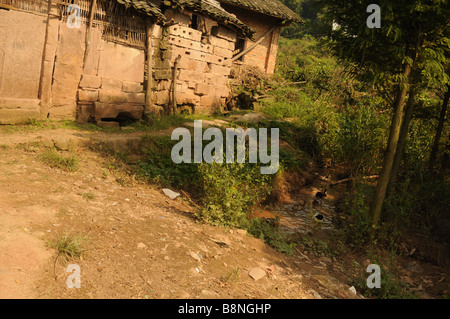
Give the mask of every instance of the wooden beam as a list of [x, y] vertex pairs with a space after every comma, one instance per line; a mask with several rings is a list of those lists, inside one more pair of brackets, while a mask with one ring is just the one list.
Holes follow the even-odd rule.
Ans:
[[96, 10], [96, 1], [98, 0], [92, 0], [91, 8], [90, 13], [89, 20], [89, 24], [88, 29], [86, 33], [86, 48], [83, 63], [83, 70], [86, 64], [86, 63], [90, 48], [90, 44], [91, 40], [92, 29], [94, 14]]
[[[145, 91], [146, 93], [145, 109], [144, 112], [151, 113], [155, 113], [153, 107], [153, 92], [152, 88], [153, 84], [153, 53], [152, 38], [154, 23], [150, 18], [147, 18], [146, 23], [146, 47], [147, 79]], [[157, 115], [159, 114], [154, 114]]]
[[176, 115], [177, 115], [177, 82], [178, 66], [182, 56], [180, 55], [179, 54], [174, 63], [173, 76], [173, 89], [172, 87], [173, 93], [173, 114]]
[[268, 50], [265, 63], [265, 70], [266, 74], [268, 72], [268, 68], [270, 60], [271, 53], [272, 49], [272, 46], [274, 38], [275, 30], [272, 33], [271, 31], [270, 39], [268, 47]]
[[239, 59], [250, 52], [255, 48], [262, 42], [264, 41], [266, 37], [270, 35], [274, 31], [283, 24], [283, 22], [279, 24], [278, 24], [273, 27], [267, 32], [257, 41], [251, 46], [237, 55], [232, 58], [231, 61], [233, 62]]

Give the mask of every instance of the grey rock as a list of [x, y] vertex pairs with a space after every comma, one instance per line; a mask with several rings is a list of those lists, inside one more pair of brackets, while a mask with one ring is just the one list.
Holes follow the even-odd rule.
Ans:
[[181, 194], [165, 188], [166, 189], [162, 189], [163, 193], [168, 197], [173, 200], [180, 196], [181, 196]]

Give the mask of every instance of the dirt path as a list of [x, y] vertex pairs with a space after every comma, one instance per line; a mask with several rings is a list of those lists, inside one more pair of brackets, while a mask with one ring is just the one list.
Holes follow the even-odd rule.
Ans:
[[[289, 257], [275, 251], [260, 240], [247, 235], [244, 231], [232, 230], [196, 223], [192, 216], [194, 209], [182, 197], [171, 201], [159, 190], [118, 174], [108, 160], [86, 147], [90, 142], [105, 139], [112, 145], [118, 140], [139, 138], [140, 134], [111, 134], [58, 129], [43, 131], [0, 134], [0, 298], [355, 298], [346, 283], [342, 264], [332, 258], [316, 258], [305, 254]], [[56, 253], [47, 243], [68, 234], [77, 234], [88, 237], [87, 254], [75, 262], [81, 268], [81, 289], [69, 289], [66, 284], [68, 263], [58, 262], [54, 270]], [[69, 172], [50, 167], [41, 161], [39, 155], [48, 146], [55, 146], [60, 149], [72, 149], [81, 160], [78, 171]], [[262, 270], [264, 277], [256, 281], [248, 275], [254, 269]]]

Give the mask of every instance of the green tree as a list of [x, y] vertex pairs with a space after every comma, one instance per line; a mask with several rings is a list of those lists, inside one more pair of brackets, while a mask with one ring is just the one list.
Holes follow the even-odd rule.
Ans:
[[440, 78], [444, 83], [448, 82], [448, 77], [445, 72], [445, 53], [450, 45], [450, 41], [447, 36], [450, 23], [450, 2], [446, 0], [384, 0], [379, 2], [381, 9], [381, 28], [368, 28], [366, 21], [370, 13], [365, 12], [372, 0], [328, 0], [322, 2], [326, 16], [336, 22], [341, 27], [332, 33], [332, 48], [335, 54], [340, 58], [351, 73], [375, 84], [388, 80], [388, 91], [395, 95], [391, 99], [393, 112], [387, 148], [384, 157], [383, 165], [377, 185], [375, 196], [370, 210], [373, 216], [372, 225], [375, 229], [380, 219], [382, 208], [399, 144], [399, 140], [408, 92], [411, 97], [411, 105], [413, 105], [413, 97], [421, 80], [418, 74], [429, 79]]
[[303, 24], [294, 23], [290, 26], [282, 30], [282, 36], [288, 38], [300, 38], [306, 34], [320, 37], [321, 36], [329, 35], [331, 31], [331, 21], [329, 21], [322, 15], [322, 6], [320, 0], [280, 0], [284, 4], [300, 16], [301, 16], [305, 23]]

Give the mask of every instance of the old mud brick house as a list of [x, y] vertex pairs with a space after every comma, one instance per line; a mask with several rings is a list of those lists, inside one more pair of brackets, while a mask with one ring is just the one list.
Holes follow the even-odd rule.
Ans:
[[[0, 0], [0, 124], [12, 124], [42, 118], [78, 120], [79, 122], [116, 123], [122, 119], [141, 119], [145, 111], [155, 113], [179, 111], [186, 107], [191, 111], [207, 113], [223, 105], [230, 92], [228, 78], [233, 66], [257, 66], [267, 73], [273, 73], [279, 35], [281, 27], [293, 21], [299, 22], [300, 18], [277, 0], [170, 0]], [[76, 16], [80, 22], [77, 26]]]

